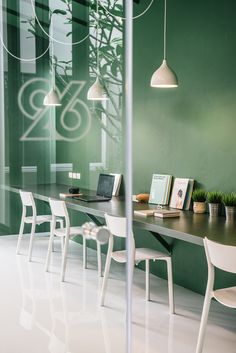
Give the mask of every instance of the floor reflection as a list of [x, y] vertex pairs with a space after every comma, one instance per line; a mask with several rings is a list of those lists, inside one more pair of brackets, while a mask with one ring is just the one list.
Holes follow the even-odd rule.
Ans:
[[[28, 263], [26, 255], [15, 256], [16, 237], [0, 237], [0, 254], [1, 262], [0, 277], [2, 288], [0, 307], [1, 312], [0, 321], [1, 328], [0, 333], [1, 346], [6, 347], [1, 353], [33, 352], [38, 353], [125, 353], [125, 306], [124, 267], [117, 265], [112, 266], [111, 275], [108, 285], [105, 307], [99, 307], [99, 299], [101, 280], [97, 275], [96, 262], [96, 252], [89, 251], [90, 268], [83, 271], [82, 260], [82, 248], [78, 245], [72, 243], [69, 254], [66, 282], [60, 283], [60, 267], [61, 261], [60, 242], [56, 243], [52, 261], [51, 273], [44, 273], [44, 264], [48, 238], [39, 237], [35, 249], [35, 257], [33, 263]], [[151, 276], [151, 301], [145, 303], [144, 272], [135, 269], [133, 304], [133, 353], [177, 353], [181, 352], [194, 353], [195, 349], [203, 301], [203, 297], [195, 294], [175, 285], [176, 315], [169, 316], [167, 282]], [[235, 336], [236, 319], [233, 312], [213, 303], [206, 338], [206, 353], [235, 352], [236, 334]], [[27, 252], [28, 240], [26, 236], [23, 242], [23, 254]]]

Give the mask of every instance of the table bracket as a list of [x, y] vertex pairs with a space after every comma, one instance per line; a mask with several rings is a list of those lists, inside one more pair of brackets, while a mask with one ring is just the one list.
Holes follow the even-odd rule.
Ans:
[[150, 232], [159, 242], [168, 252], [170, 255], [172, 252], [172, 248], [164, 238], [158, 233], [156, 233], [152, 231], [150, 231]]
[[103, 226], [104, 224], [100, 221], [97, 219], [98, 218], [94, 216], [94, 215], [86, 213], [87, 216], [98, 226]]
[[[159, 242], [168, 252], [170, 255], [172, 252], [172, 248], [164, 238], [158, 233], [156, 233], [152, 231], [149, 232], [159, 241]], [[98, 226], [103, 226], [104, 224], [100, 221], [97, 218], [97, 217], [91, 214], [86, 213], [87, 216]]]

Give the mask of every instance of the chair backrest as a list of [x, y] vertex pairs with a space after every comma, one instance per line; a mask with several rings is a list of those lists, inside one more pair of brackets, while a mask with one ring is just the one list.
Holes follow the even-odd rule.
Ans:
[[27, 211], [27, 207], [30, 207], [32, 210], [32, 214], [33, 218], [37, 217], [37, 214], [36, 207], [33, 195], [31, 192], [28, 192], [20, 190], [20, 195], [23, 207], [23, 211], [22, 216], [23, 218], [26, 217]]
[[52, 215], [56, 217], [64, 217], [66, 221], [66, 226], [69, 226], [69, 217], [67, 209], [65, 202], [66, 201], [61, 200], [49, 199], [49, 202], [51, 210]]
[[236, 273], [236, 246], [233, 246], [223, 245], [212, 241], [205, 237], [204, 241], [204, 245], [208, 263], [210, 263], [214, 266], [228, 272], [235, 273]]
[[20, 190], [19, 192], [20, 194], [21, 200], [23, 205], [29, 207], [33, 207], [35, 206], [34, 197], [33, 199], [33, 194], [30, 192], [28, 192]]
[[118, 217], [105, 214], [105, 217], [108, 229], [109, 229], [110, 233], [116, 236], [124, 238], [126, 237], [126, 218], [124, 217]]

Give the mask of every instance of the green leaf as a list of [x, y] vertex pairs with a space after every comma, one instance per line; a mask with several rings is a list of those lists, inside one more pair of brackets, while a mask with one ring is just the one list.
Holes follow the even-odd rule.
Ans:
[[111, 68], [111, 73], [116, 77], [117, 77], [118, 71], [119, 62], [116, 60], [112, 63]]
[[116, 50], [116, 52], [117, 56], [122, 55], [123, 52], [123, 48], [119, 45], [117, 45]]
[[33, 30], [29, 29], [28, 28], [28, 32], [33, 33], [31, 34], [35, 35], [35, 32]]
[[53, 11], [53, 14], [58, 14], [65, 15], [68, 13], [66, 11], [58, 9], [57, 9]]
[[99, 48], [99, 51], [105, 53], [113, 49], [111, 47], [110, 45], [106, 45], [108, 46], [103, 46]]

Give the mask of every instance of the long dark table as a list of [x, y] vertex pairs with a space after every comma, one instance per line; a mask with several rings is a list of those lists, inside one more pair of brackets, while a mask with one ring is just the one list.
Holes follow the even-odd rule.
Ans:
[[[223, 244], [236, 246], [236, 223], [227, 223], [224, 217], [220, 217], [210, 218], [208, 214], [195, 214], [190, 211], [181, 211], [180, 218], [169, 218], [163, 219], [152, 217], [134, 216], [134, 226], [151, 232], [162, 244], [169, 252], [171, 250], [167, 241], [162, 237], [165, 236], [182, 240], [194, 244], [203, 246], [203, 239], [206, 235], [210, 239]], [[86, 214], [93, 220], [99, 222], [96, 217], [104, 217], [105, 212], [117, 216], [125, 216], [125, 203], [123, 197], [113, 197], [111, 201], [107, 202], [95, 202], [89, 203], [69, 198], [65, 199], [68, 207], [74, 210], [82, 212]], [[18, 192], [21, 188], [26, 191], [31, 191], [35, 198], [47, 202], [51, 198], [60, 199], [59, 193], [68, 193], [68, 186], [59, 184], [47, 184], [45, 185], [25, 185], [24, 187], [14, 186], [4, 186], [4, 189], [13, 192]], [[142, 209], [155, 208], [155, 206], [138, 203], [134, 203], [134, 209]], [[85, 189], [84, 193], [88, 193]]]

